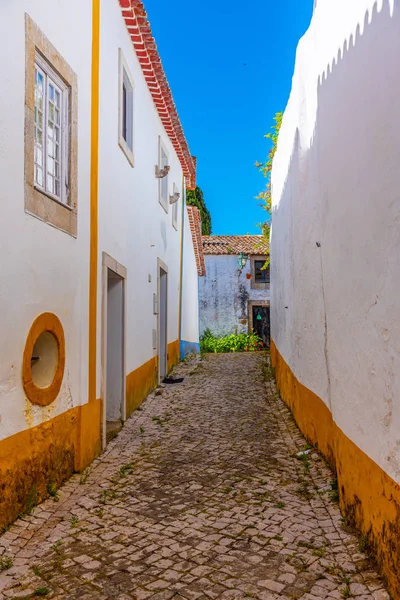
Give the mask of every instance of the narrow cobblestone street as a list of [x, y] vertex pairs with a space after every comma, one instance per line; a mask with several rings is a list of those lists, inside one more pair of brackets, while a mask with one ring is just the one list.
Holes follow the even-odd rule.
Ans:
[[61, 489], [56, 502], [51, 498], [35, 509], [32, 515], [21, 518], [0, 538], [0, 560], [13, 559], [13, 566], [0, 572], [0, 594], [5, 598], [25, 598], [38, 597], [78, 599], [161, 600], [249, 599], [268, 600], [279, 598], [385, 600], [389, 598], [379, 578], [362, 552], [362, 542], [347, 527], [339, 511], [331, 472], [316, 452], [295, 457], [307, 447], [289, 412], [280, 399], [272, 382], [264, 383], [269, 371], [262, 354], [214, 355], [179, 366], [175, 371], [185, 377], [183, 384], [166, 386], [152, 394], [127, 422], [119, 435], [85, 473], [73, 476]]

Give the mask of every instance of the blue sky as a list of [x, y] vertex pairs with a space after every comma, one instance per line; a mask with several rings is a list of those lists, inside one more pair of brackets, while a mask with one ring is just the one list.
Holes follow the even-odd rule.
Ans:
[[254, 166], [255, 160], [265, 160], [268, 150], [268, 142], [263, 136], [270, 128], [275, 113], [285, 108], [290, 90], [297, 42], [306, 30], [311, 19], [313, 0], [260, 0], [256, 2], [245, 2], [241, 0], [167, 0], [146, 0], [145, 4], [159, 50], [191, 151], [198, 159], [197, 183], [202, 189], [213, 220], [213, 234], [234, 234], [259, 233], [257, 223], [265, 219], [265, 213], [254, 198], [266, 183]]

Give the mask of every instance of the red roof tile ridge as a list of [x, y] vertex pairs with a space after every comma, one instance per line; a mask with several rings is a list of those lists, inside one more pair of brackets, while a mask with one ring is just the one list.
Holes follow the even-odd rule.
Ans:
[[196, 186], [196, 158], [191, 156], [189, 148], [170, 88], [161, 61], [142, 0], [119, 0], [122, 13], [124, 19], [150, 92], [161, 120], [180, 161], [185, 178], [187, 187], [193, 190]]
[[191, 205], [187, 205], [187, 209], [190, 227], [192, 236], [194, 252], [195, 256], [198, 274], [200, 276], [206, 276], [206, 271], [202, 240], [202, 227], [200, 210], [196, 207]]
[[219, 235], [203, 236], [202, 241], [204, 254], [231, 254], [243, 252], [243, 253], [257, 255], [264, 255], [269, 253], [269, 247], [261, 235], [248, 235]]

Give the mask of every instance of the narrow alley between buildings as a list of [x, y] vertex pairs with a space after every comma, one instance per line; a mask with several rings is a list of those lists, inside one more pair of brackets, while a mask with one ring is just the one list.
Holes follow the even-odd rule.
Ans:
[[181, 365], [174, 371], [184, 377], [183, 383], [156, 389], [127, 422], [122, 431], [87, 471], [73, 476], [56, 495], [34, 509], [31, 515], [20, 518], [0, 538], [0, 562], [10, 567], [0, 572], [0, 597], [17, 599], [44, 596], [49, 598], [143, 600], [245, 599], [270, 600], [279, 598], [384, 600], [390, 597], [362, 549], [363, 543], [340, 516], [332, 474], [319, 455], [308, 449], [289, 412], [278, 396], [265, 355], [257, 354], [210, 355]]

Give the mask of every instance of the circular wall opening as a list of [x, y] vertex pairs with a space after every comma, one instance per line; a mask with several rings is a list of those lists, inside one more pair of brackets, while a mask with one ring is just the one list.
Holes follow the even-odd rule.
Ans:
[[23, 386], [28, 399], [34, 404], [46, 406], [55, 401], [60, 391], [64, 374], [65, 362], [65, 339], [62, 324], [55, 314], [47, 312], [39, 315], [32, 324], [28, 334], [24, 351], [22, 373]]
[[35, 385], [40, 388], [46, 388], [50, 386], [53, 381], [59, 361], [59, 352], [57, 340], [52, 333], [45, 331], [40, 334], [35, 343], [33, 348], [31, 361], [32, 375], [32, 380]]

